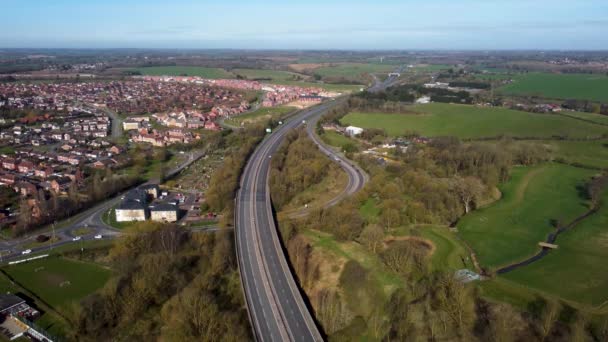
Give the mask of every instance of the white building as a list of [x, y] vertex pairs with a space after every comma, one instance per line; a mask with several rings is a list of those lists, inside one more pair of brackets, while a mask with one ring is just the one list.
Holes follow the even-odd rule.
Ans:
[[157, 204], [150, 207], [150, 216], [151, 220], [155, 221], [164, 222], [176, 222], [178, 219], [178, 208], [176, 205], [168, 204]]
[[363, 128], [352, 126], [348, 126], [345, 130], [345, 134], [351, 136], [356, 136], [361, 134], [364, 130]]
[[130, 130], [136, 130], [140, 128], [140, 122], [136, 121], [128, 120], [127, 121], [123, 121], [123, 128], [125, 131]]

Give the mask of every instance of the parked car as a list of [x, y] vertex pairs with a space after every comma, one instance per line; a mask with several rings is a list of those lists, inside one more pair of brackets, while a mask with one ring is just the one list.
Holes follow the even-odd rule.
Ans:
[[79, 236], [77, 236], [72, 239], [73, 241], [77, 241], [81, 240], [81, 237]]
[[30, 249], [29, 249], [22, 251], [23, 256], [24, 255], [29, 254], [33, 251]]
[[96, 239], [102, 239], [102, 235], [100, 234], [96, 235], [93, 237]]

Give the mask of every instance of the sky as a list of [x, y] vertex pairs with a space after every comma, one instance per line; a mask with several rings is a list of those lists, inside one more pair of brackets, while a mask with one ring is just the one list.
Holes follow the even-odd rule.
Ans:
[[603, 50], [608, 49], [608, 0], [400, 0], [350, 1], [336, 0], [280, 1], [234, 0], [212, 1], [174, 0], [170, 1], [144, 0], [1, 0], [0, 48], [111, 48], [290, 49], [423, 50], [427, 49], [468, 50]]

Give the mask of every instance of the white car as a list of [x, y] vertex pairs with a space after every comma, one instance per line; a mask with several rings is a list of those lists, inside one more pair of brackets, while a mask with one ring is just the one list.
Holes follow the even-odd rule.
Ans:
[[96, 239], [102, 239], [102, 235], [100, 234], [96, 235], [93, 237]]
[[30, 249], [29, 249], [22, 251], [23, 256], [24, 255], [29, 254], [33, 251]]
[[72, 239], [73, 241], [77, 241], [81, 240], [81, 237], [79, 236], [77, 236]]

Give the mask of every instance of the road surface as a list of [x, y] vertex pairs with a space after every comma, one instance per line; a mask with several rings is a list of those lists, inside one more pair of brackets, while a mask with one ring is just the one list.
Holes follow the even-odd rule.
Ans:
[[[64, 224], [60, 224], [61, 228], [55, 229], [55, 235], [61, 239], [59, 241], [30, 249], [32, 254], [48, 251], [60, 246], [71, 243], [80, 243], [80, 241], [94, 240], [94, 235], [102, 235], [102, 238], [110, 238], [118, 236], [122, 233], [113, 227], [104, 223], [102, 218], [103, 214], [119, 203], [122, 197], [129, 189], [109, 199], [67, 219]], [[29, 236], [0, 242], [0, 253], [2, 257], [0, 261], [8, 261], [25, 258], [29, 255], [22, 255], [23, 250], [28, 249], [26, 246], [34, 242], [36, 237], [41, 234], [49, 235], [52, 232], [44, 231], [37, 232], [33, 231]], [[202, 151], [188, 152], [188, 158], [178, 165], [166, 173], [165, 178], [171, 178], [178, 174], [205, 155]], [[80, 237], [82, 238], [78, 241], [71, 240], [77, 235], [73, 232], [81, 228], [87, 228], [90, 232]], [[194, 231], [213, 231], [217, 230], [215, 226], [197, 229]]]
[[349, 184], [342, 194], [326, 204], [328, 206], [338, 203], [342, 198], [359, 190], [367, 179], [365, 173], [337, 152], [324, 146], [314, 132], [318, 118], [339, 102], [331, 101], [298, 113], [264, 140], [257, 148], [251, 157], [242, 175], [241, 184], [236, 201], [236, 230], [237, 252], [242, 281], [252, 324], [257, 339], [263, 341], [321, 341], [322, 337], [306, 305], [289, 267], [279, 239], [273, 215], [268, 185], [271, 157], [277, 150], [288, 132], [306, 122], [308, 132], [321, 151], [333, 160], [338, 161], [349, 175]]
[[[250, 158], [242, 174], [240, 188], [237, 194], [235, 216], [235, 234], [238, 260], [243, 289], [250, 318], [256, 339], [262, 341], [319, 341], [323, 339], [307, 306], [288, 265], [278, 234], [273, 214], [268, 183], [272, 155], [276, 152], [288, 132], [306, 122], [308, 133], [323, 153], [333, 160], [340, 163], [349, 176], [349, 182], [344, 192], [325, 205], [337, 204], [342, 198], [359, 190], [367, 180], [365, 173], [341, 155], [322, 144], [315, 131], [317, 119], [341, 101], [335, 100], [302, 111], [293, 117], [260, 143]], [[376, 81], [369, 91], [383, 91], [397, 80], [397, 76], [392, 76], [382, 82]], [[395, 72], [400, 72], [402, 68], [398, 68]]]

